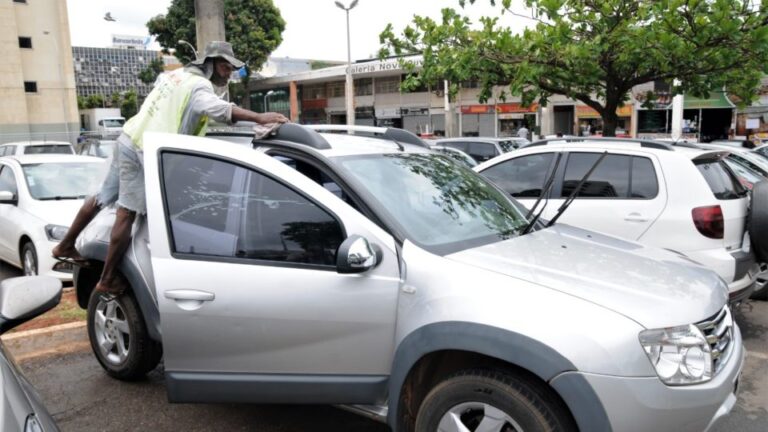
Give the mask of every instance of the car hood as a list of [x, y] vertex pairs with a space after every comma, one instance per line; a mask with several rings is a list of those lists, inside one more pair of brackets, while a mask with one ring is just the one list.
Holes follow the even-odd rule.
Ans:
[[728, 297], [727, 285], [713, 272], [704, 268], [685, 257], [669, 251], [653, 248], [562, 224], [512, 239], [454, 253], [446, 258], [541, 285], [600, 305], [630, 318], [647, 328], [658, 328], [695, 323], [714, 315], [725, 305]]
[[72, 223], [84, 200], [80, 199], [71, 199], [69, 200], [52, 200], [48, 201], [30, 200], [28, 206], [26, 206], [27, 211], [47, 224], [59, 225], [68, 227]]

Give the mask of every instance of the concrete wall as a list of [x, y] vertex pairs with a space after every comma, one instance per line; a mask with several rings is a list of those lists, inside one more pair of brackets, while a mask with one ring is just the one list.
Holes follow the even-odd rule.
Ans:
[[[4, 102], [0, 105], [0, 141], [5, 142], [30, 139], [59, 139], [73, 142], [77, 136], [79, 128], [75, 85], [66, 2], [55, 0], [32, 0], [26, 3], [5, 1], [0, 4], [0, 51], [5, 57], [0, 67], [0, 96]], [[19, 48], [18, 37], [31, 37], [32, 49]], [[37, 93], [25, 93], [24, 81], [34, 81], [37, 85]]]

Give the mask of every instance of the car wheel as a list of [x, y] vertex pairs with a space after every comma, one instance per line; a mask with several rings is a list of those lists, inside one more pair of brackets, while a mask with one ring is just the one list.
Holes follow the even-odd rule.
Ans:
[[754, 184], [752, 191], [750, 220], [749, 225], [749, 233], [751, 241], [751, 246], [758, 261], [764, 263], [768, 262], [768, 181], [762, 181]]
[[536, 432], [573, 431], [577, 430], [573, 418], [565, 405], [551, 391], [534, 379], [523, 375], [505, 373], [491, 370], [467, 370], [458, 373], [443, 381], [432, 389], [424, 400], [418, 412], [415, 431], [420, 432], [486, 431], [491, 432]]
[[39, 271], [36, 250], [33, 243], [30, 241], [26, 241], [22, 247], [21, 251], [21, 255], [23, 272], [25, 276], [31, 276], [38, 275]]
[[98, 361], [109, 375], [117, 379], [129, 381], [143, 378], [146, 374], [157, 366], [162, 354], [161, 345], [149, 337], [146, 325], [134, 297], [129, 291], [110, 300], [103, 298], [101, 294], [94, 290], [91, 294], [88, 306], [87, 325], [89, 337], [92, 349]]

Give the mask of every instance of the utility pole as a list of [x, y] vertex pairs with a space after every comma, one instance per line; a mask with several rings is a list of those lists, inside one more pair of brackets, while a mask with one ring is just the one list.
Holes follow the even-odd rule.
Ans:
[[209, 42], [214, 41], [226, 41], [224, 21], [224, 0], [194, 0], [195, 8], [196, 32], [197, 52], [202, 53]]

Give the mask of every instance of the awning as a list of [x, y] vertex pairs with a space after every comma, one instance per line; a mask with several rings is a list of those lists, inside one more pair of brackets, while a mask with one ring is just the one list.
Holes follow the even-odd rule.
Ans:
[[727, 97], [724, 92], [712, 92], [708, 98], [699, 98], [689, 95], [685, 95], [684, 100], [684, 109], [733, 109], [735, 106]]

